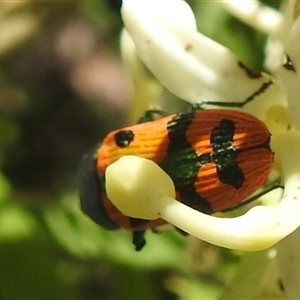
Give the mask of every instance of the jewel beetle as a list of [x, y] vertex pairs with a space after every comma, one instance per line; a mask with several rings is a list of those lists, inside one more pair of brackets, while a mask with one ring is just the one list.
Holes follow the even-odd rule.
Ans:
[[190, 111], [164, 116], [158, 119], [112, 131], [105, 138], [83, 157], [80, 167], [80, 184], [79, 188], [81, 208], [90, 218], [103, 227], [109, 230], [123, 228], [133, 232], [133, 243], [138, 251], [145, 245], [144, 233], [146, 229], [153, 228], [163, 225], [165, 221], [161, 219], [153, 220], [146, 220], [127, 217], [120, 212], [107, 197], [105, 190], [105, 171], [108, 166], [124, 155], [135, 155], [152, 160], [160, 166], [173, 180], [176, 190], [177, 200], [199, 211], [210, 214], [227, 210], [238, 205], [266, 182], [273, 165], [273, 153], [270, 147], [270, 134], [264, 123], [252, 115], [236, 110], [220, 109], [206, 110], [195, 108]]

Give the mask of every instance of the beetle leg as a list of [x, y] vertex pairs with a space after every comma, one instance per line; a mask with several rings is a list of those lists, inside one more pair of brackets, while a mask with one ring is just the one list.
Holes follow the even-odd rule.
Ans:
[[146, 230], [137, 230], [132, 232], [132, 242], [135, 246], [135, 250], [138, 251], [139, 251], [145, 246], [146, 242], [145, 238], [144, 238]]
[[157, 109], [152, 109], [145, 112], [145, 115], [140, 118], [138, 124], [143, 123], [160, 119], [168, 115], [167, 113], [161, 110]]
[[235, 210], [252, 202], [258, 199], [262, 196], [274, 190], [279, 188], [284, 189], [284, 186], [277, 184], [274, 185], [268, 188], [263, 189], [260, 193], [253, 195], [252, 197], [248, 198], [244, 201], [234, 206], [224, 210], [221, 212], [227, 212]]
[[177, 227], [174, 227], [177, 232], [183, 236], [189, 236], [189, 234], [183, 230]]
[[202, 101], [200, 102], [199, 102], [192, 104], [191, 110], [193, 111], [201, 109], [202, 110], [204, 110], [203, 105], [212, 103], [210, 102], [206, 102]]
[[207, 105], [211, 105], [221, 107], [233, 108], [232, 107], [240, 108], [244, 107], [247, 103], [251, 102], [255, 98], [266, 91], [274, 82], [271, 80], [269, 80], [261, 85], [261, 87], [243, 101], [241, 102], [230, 102], [210, 101], [201, 101], [193, 105], [194, 108], [195, 106], [195, 109], [203, 109], [202, 106]]

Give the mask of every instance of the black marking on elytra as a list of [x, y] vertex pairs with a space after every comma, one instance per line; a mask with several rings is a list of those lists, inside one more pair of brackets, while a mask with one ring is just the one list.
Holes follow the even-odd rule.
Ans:
[[[198, 194], [195, 188], [195, 182], [199, 180], [198, 175], [201, 171], [201, 167], [209, 163], [215, 163], [217, 172], [220, 182], [227, 184], [237, 189], [241, 188], [246, 179], [243, 173], [237, 162], [237, 158], [240, 152], [249, 150], [249, 148], [242, 150], [236, 149], [234, 145], [235, 123], [229, 119], [222, 119], [213, 129], [211, 133], [210, 140], [212, 148], [212, 153], [206, 154], [198, 155], [188, 142], [185, 134], [193, 120], [193, 113], [183, 113], [175, 116], [168, 124], [168, 135], [169, 139], [168, 154], [160, 165], [171, 177], [182, 202], [191, 207], [198, 210], [209, 214], [213, 212], [209, 201]], [[265, 142], [266, 147], [269, 147], [269, 143]]]
[[176, 189], [179, 193], [180, 197], [180, 201], [185, 204], [192, 208], [207, 214], [211, 214], [214, 212], [209, 202], [199, 194], [197, 192], [195, 188], [194, 184], [197, 179], [198, 170], [197, 169], [196, 175], [185, 185], [181, 185], [177, 183], [176, 184]]
[[169, 174], [173, 181], [180, 196], [180, 200], [187, 205], [195, 209], [209, 214], [213, 212], [209, 202], [196, 192], [194, 184], [196, 182], [199, 170], [207, 161], [203, 159], [203, 157], [198, 156], [186, 139], [186, 132], [193, 121], [195, 111], [178, 114], [171, 119], [168, 123], [167, 126], [169, 141], [168, 150], [168, 154], [164, 160], [159, 165]]
[[254, 79], [260, 78], [262, 76], [260, 72], [254, 71], [249, 68], [240, 61], [238, 61], [238, 65], [245, 71], [249, 78]]
[[225, 146], [230, 146], [232, 145], [233, 137], [235, 133], [235, 126], [234, 122], [228, 119], [222, 119], [219, 124], [215, 127], [213, 129], [211, 133], [210, 140], [211, 144], [213, 144], [215, 148], [214, 149], [214, 150], [218, 150], [218, 148], [221, 148], [221, 151], [225, 144]]
[[213, 129], [211, 134], [210, 141], [213, 147], [213, 150], [211, 154], [212, 160], [217, 166], [217, 171], [219, 179], [222, 183], [230, 185], [237, 189], [241, 187], [245, 180], [243, 172], [236, 162], [236, 159], [238, 155], [237, 151], [233, 145], [233, 139], [235, 132], [235, 125], [233, 121], [226, 119], [222, 119], [218, 125]]
[[217, 164], [217, 171], [219, 179], [222, 183], [230, 185], [237, 189], [241, 188], [245, 180], [244, 173], [243, 175], [243, 170], [239, 167], [237, 163], [233, 162], [234, 163], [230, 163], [230, 160], [235, 160], [236, 156], [237, 156], [235, 151], [234, 155], [228, 155], [228, 157], [226, 163], [222, 162], [219, 164]]
[[130, 144], [134, 139], [134, 134], [132, 130], [122, 130], [118, 132], [117, 132], [114, 137], [117, 146], [119, 146], [120, 148], [124, 148], [129, 146]]
[[286, 54], [286, 61], [283, 65], [284, 68], [288, 70], [296, 73], [296, 69], [295, 69], [293, 64], [291, 60], [289, 55]]
[[170, 153], [184, 149], [190, 148], [190, 146], [186, 139], [186, 133], [194, 118], [194, 116], [195, 112], [193, 110], [192, 112], [184, 113], [179, 113], [177, 114], [168, 122], [167, 127], [169, 140], [168, 153]]

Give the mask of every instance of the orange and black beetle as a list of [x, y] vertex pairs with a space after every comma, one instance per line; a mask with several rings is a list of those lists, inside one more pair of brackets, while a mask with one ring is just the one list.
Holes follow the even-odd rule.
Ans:
[[105, 171], [108, 166], [124, 155], [135, 155], [152, 160], [160, 166], [172, 179], [176, 187], [177, 199], [187, 205], [199, 211], [209, 214], [220, 212], [238, 205], [246, 198], [265, 183], [273, 165], [273, 153], [270, 149], [270, 133], [264, 124], [255, 117], [244, 112], [224, 109], [209, 110], [195, 109], [191, 111], [171, 115], [152, 121], [116, 130], [108, 134], [103, 141], [83, 158], [80, 169], [80, 197], [82, 210], [97, 223], [108, 229], [124, 228], [133, 232], [133, 242], [139, 251], [145, 243], [144, 236], [145, 229], [154, 228], [164, 224], [164, 220], [158, 219], [153, 221], [131, 218], [122, 214], [107, 197], [105, 190]]

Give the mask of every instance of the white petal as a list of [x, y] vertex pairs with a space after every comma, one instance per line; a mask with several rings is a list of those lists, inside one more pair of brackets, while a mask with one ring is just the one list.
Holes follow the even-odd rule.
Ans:
[[290, 59], [294, 70], [283, 66], [277, 71], [281, 79], [286, 91], [289, 105], [288, 106], [289, 113], [292, 123], [300, 129], [300, 120], [299, 116], [300, 108], [299, 94], [300, 88], [300, 74], [299, 76], [300, 68], [300, 49], [299, 45], [300, 27], [300, 18], [299, 16], [292, 28], [290, 33], [284, 46], [284, 50]]
[[162, 92], [162, 87], [160, 83], [156, 80], [145, 66], [136, 55], [135, 46], [132, 40], [125, 30], [122, 33], [120, 43], [121, 41], [122, 58], [124, 63], [127, 68], [131, 81], [132, 91], [132, 101], [131, 106], [129, 109], [129, 124], [135, 124], [144, 113], [148, 110], [150, 106], [158, 100]]
[[224, 247], [234, 249], [253, 251], [265, 249], [271, 246], [296, 229], [300, 223], [300, 201], [295, 199], [299, 194], [300, 178], [298, 174], [288, 177], [286, 192], [285, 197], [277, 207], [273, 207], [257, 206], [248, 211], [245, 215], [235, 218], [222, 218], [210, 216], [197, 211], [179, 202], [174, 199], [175, 192], [170, 178], [153, 162], [145, 159], [133, 156], [125, 156], [120, 159], [108, 167], [106, 175], [106, 188], [109, 199], [116, 205], [121, 212], [128, 216], [145, 219], [150, 219], [163, 218], [168, 222], [190, 234], [203, 240]]
[[164, 172], [152, 161], [135, 156], [128, 155], [121, 158], [106, 168], [106, 191], [109, 198], [118, 209], [125, 215], [132, 217], [151, 220], [159, 218], [158, 214], [156, 201], [159, 201], [163, 195], [163, 197], [175, 197], [175, 188], [173, 182], [169, 176]]
[[133, 19], [138, 12], [140, 18], [148, 19], [153, 17], [158, 20], [164, 20], [173, 24], [177, 24], [177, 26], [190, 30], [196, 30], [196, 21], [193, 12], [186, 2], [182, 0], [147, 0], [143, 1], [139, 0], [123, 0], [122, 9], [122, 14], [132, 15]]
[[298, 229], [293, 233], [285, 239], [279, 243], [277, 247], [278, 251], [277, 257], [280, 273], [280, 277], [282, 281], [285, 291], [289, 299], [298, 299], [300, 294], [300, 287], [299, 283], [300, 273], [300, 242], [299, 244], [300, 236], [300, 230]]
[[282, 18], [281, 14], [273, 9], [262, 4], [256, 0], [242, 0], [244, 1], [236, 0], [228, 0], [221, 3], [228, 9], [228, 10], [238, 18], [244, 22], [268, 34], [272, 34], [277, 33], [279, 28], [282, 23]]
[[[163, 85], [178, 97], [193, 103], [203, 100], [233, 102], [241, 102], [260, 89], [271, 78], [264, 74], [254, 74], [242, 66], [238, 58], [227, 49], [196, 31], [196, 26], [192, 26], [195, 21], [186, 2], [178, 0], [172, 1], [127, 0], [123, 2], [122, 13], [125, 27], [136, 46], [137, 54]], [[187, 23], [188, 18], [193, 19]]]

